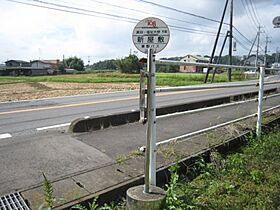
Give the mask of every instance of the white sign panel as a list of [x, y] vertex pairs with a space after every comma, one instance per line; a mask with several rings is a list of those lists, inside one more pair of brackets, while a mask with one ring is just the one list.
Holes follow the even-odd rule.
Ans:
[[149, 48], [153, 49], [153, 53], [157, 53], [163, 50], [167, 45], [169, 41], [170, 37], [170, 32], [168, 26], [161, 20], [157, 18], [151, 17], [141, 20], [135, 27], [132, 36], [133, 42], [136, 48], [141, 52], [147, 54]]

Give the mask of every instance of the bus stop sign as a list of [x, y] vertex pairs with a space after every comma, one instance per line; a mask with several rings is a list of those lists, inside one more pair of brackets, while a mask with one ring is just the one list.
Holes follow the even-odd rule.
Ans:
[[136, 48], [141, 52], [147, 54], [148, 52], [148, 48], [153, 49], [153, 53], [157, 53], [163, 50], [167, 45], [169, 41], [170, 37], [170, 32], [168, 27], [166, 23], [159, 19], [154, 17], [150, 17], [142, 20], [135, 26], [132, 36], [133, 42]]
[[278, 16], [274, 18], [273, 21], [274, 28], [280, 28], [280, 16]]

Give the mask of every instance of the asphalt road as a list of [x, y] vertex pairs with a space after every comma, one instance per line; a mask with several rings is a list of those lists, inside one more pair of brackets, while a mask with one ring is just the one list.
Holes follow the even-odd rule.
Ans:
[[[121, 92], [98, 94], [56, 98], [42, 99], [26, 101], [0, 103], [0, 139], [19, 136], [31, 135], [51, 129], [65, 129], [69, 125], [71, 121], [77, 118], [111, 114], [125, 111], [138, 110], [138, 91], [124, 91]], [[214, 89], [192, 90], [176, 92], [157, 93], [157, 105], [159, 106], [198, 101], [245, 93], [259, 90], [257, 87], [250, 86], [248, 87], [220, 88]], [[264, 89], [279, 87], [279, 84], [275, 85], [266, 85]]]

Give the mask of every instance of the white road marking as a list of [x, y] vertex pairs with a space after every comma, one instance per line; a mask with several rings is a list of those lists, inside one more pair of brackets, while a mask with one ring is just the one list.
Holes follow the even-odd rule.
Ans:
[[86, 119], [90, 118], [90, 116], [85, 116], [84, 119]]
[[35, 129], [38, 131], [45, 130], [49, 129], [63, 127], [68, 126], [72, 123], [63, 123], [65, 124], [61, 124], [49, 126], [38, 128]]
[[5, 134], [0, 134], [0, 139], [11, 138], [13, 136], [11, 134], [7, 133]]

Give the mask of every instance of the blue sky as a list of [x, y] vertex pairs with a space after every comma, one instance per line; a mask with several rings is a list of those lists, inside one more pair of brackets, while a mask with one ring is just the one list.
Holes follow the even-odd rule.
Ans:
[[[69, 13], [21, 4], [5, 0], [0, 0], [0, 44], [1, 48], [0, 55], [0, 63], [10, 59], [21, 59], [25, 60], [42, 59], [62, 59], [62, 57], [77, 56], [83, 58], [86, 64], [89, 56], [91, 63], [104, 59], [121, 58], [136, 50], [130, 38], [136, 21], [151, 16], [159, 17], [169, 25], [189, 28], [200, 31], [217, 32], [218, 24], [210, 21], [173, 11], [136, 0], [84, 0], [80, 1], [66, 0], [57, 1], [53, 0], [42, 0], [45, 4], [39, 3], [35, 0], [17, 0], [21, 2], [61, 9], [90, 14], [90, 16]], [[280, 29], [274, 29], [272, 23], [273, 18], [280, 15], [280, 0], [234, 0], [234, 26], [250, 40], [254, 39], [258, 22], [265, 27], [266, 34], [262, 33], [261, 43], [264, 49], [265, 34], [271, 37], [271, 42], [269, 47], [270, 53], [274, 52], [276, 47], [280, 47]], [[157, 57], [180, 56], [188, 54], [210, 54], [214, 41], [214, 36], [203, 32], [200, 34], [184, 32], [171, 28], [171, 38], [167, 47]], [[225, 0], [154, 0], [152, 2], [213, 19], [220, 20]], [[237, 51], [233, 54], [238, 55], [247, 54], [251, 44], [238, 34], [235, 34], [237, 41], [243, 45], [237, 44]], [[105, 13], [113, 15], [112, 19], [105, 18], [99, 13]], [[128, 22], [122, 21], [116, 16], [128, 17]], [[59, 4], [67, 7], [58, 7], [53, 4]], [[227, 26], [223, 26], [223, 31], [227, 31]], [[139, 57], [146, 56], [138, 52]], [[83, 10], [77, 10], [72, 8], [78, 8]], [[227, 14], [225, 21], [229, 19]], [[253, 12], [257, 13], [255, 18]]]

